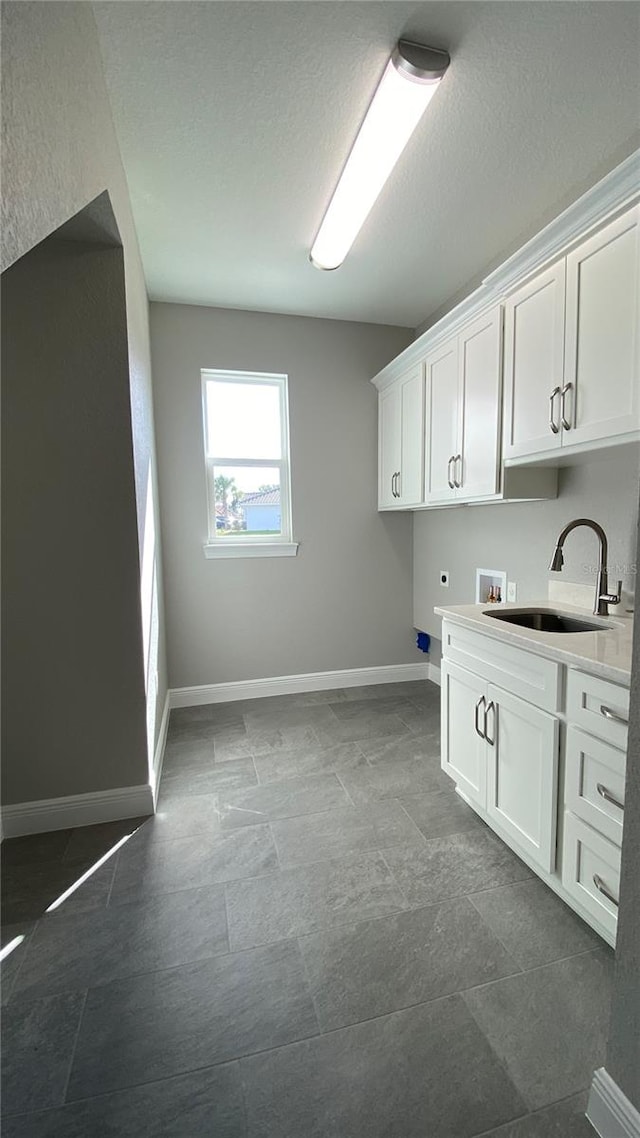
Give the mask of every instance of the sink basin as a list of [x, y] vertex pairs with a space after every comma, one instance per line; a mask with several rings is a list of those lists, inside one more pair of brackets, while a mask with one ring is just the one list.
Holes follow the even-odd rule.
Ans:
[[558, 633], [574, 633], [600, 631], [614, 626], [602, 621], [593, 621], [545, 610], [526, 609], [501, 611], [484, 610], [484, 615], [512, 624], [531, 629], [536, 631]]

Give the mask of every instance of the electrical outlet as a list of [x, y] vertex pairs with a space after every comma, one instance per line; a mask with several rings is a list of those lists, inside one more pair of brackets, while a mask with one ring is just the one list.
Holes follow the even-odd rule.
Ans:
[[449, 571], [441, 570], [439, 574], [439, 582], [441, 586], [445, 587], [449, 587], [449, 576], [450, 578]]
[[507, 588], [507, 602], [511, 603], [516, 602], [517, 598], [517, 586], [516, 582], [512, 581], [508, 581]]

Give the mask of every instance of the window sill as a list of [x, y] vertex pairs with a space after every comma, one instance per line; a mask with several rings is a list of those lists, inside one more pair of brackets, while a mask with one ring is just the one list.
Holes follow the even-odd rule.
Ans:
[[297, 556], [298, 543], [294, 542], [252, 543], [232, 543], [203, 543], [203, 550], [206, 559], [253, 558]]

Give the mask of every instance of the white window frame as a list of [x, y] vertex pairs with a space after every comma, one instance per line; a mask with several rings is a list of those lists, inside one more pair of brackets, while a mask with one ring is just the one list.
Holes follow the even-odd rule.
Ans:
[[[288, 376], [283, 374], [207, 369], [201, 369], [203, 436], [209, 533], [202, 547], [207, 559], [242, 557], [295, 556], [299, 547], [292, 537], [291, 485], [290, 465], [288, 397]], [[223, 458], [208, 452], [207, 384], [212, 381], [244, 385], [265, 385], [278, 388], [281, 438], [281, 459], [234, 457]], [[214, 469], [221, 466], [277, 468], [280, 476], [281, 534], [277, 536], [271, 535], [234, 534], [233, 537], [218, 535], [215, 526], [215, 506]]]

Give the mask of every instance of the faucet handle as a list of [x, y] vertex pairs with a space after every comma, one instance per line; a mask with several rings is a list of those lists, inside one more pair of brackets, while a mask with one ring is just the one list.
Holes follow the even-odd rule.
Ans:
[[601, 595], [601, 600], [608, 604], [612, 604], [615, 605], [620, 603], [622, 598], [622, 580], [617, 581], [617, 590], [615, 594], [611, 593], [606, 593]]

